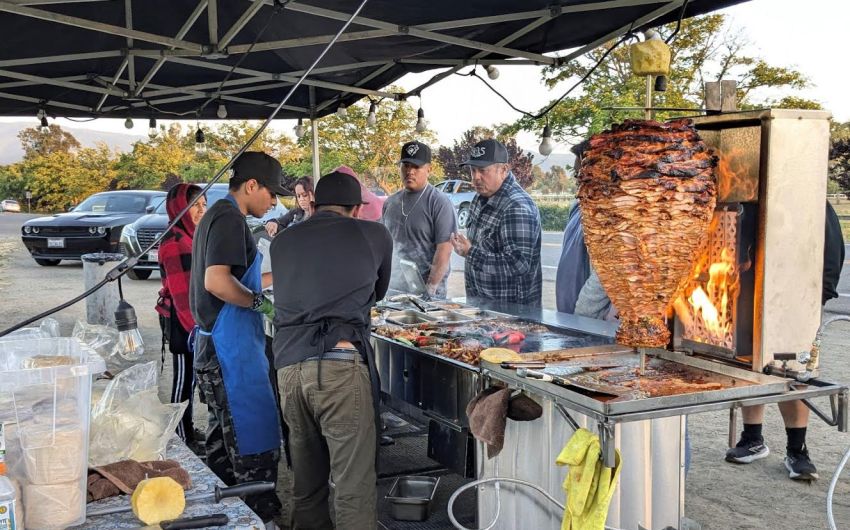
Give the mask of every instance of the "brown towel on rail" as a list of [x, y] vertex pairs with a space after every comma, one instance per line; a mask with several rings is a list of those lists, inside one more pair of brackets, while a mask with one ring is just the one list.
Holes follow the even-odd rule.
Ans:
[[510, 388], [492, 387], [479, 393], [469, 403], [466, 410], [470, 425], [470, 430], [475, 438], [487, 445], [488, 458], [492, 458], [498, 455], [503, 446], [509, 400], [512, 392]]
[[140, 462], [132, 460], [126, 460], [90, 469], [87, 484], [87, 502], [91, 502], [123, 493], [132, 494], [139, 482], [147, 478], [166, 476], [170, 477], [180, 484], [185, 490], [191, 488], [191, 479], [188, 472], [175, 461], [171, 460]]

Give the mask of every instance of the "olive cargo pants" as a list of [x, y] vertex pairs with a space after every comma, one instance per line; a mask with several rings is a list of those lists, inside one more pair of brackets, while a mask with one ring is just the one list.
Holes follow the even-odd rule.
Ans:
[[291, 528], [299, 530], [334, 528], [329, 512], [329, 478], [334, 484], [335, 528], [348, 530], [371, 530], [376, 528], [376, 429], [371, 387], [367, 365], [359, 359], [354, 361], [330, 360], [317, 361], [307, 361], [284, 367], [278, 371], [278, 378], [283, 418], [289, 430], [288, 442], [294, 479]]

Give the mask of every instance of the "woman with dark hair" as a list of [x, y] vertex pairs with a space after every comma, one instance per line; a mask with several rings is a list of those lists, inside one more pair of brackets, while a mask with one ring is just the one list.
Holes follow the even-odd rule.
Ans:
[[308, 176], [303, 176], [295, 181], [294, 188], [295, 195], [298, 206], [277, 219], [268, 221], [265, 225], [266, 230], [270, 236], [273, 236], [279, 231], [309, 218], [314, 213], [314, 192], [313, 179]]
[[[192, 409], [194, 386], [193, 354], [188, 344], [189, 336], [195, 324], [189, 305], [189, 286], [192, 262], [192, 245], [195, 228], [206, 210], [206, 198], [201, 196], [163, 239], [159, 249], [159, 261], [162, 283], [156, 308], [159, 314], [163, 335], [163, 356], [166, 342], [172, 355], [173, 379], [171, 403], [188, 402], [188, 406], [177, 428], [177, 435], [188, 444], [194, 445], [199, 441], [193, 428]], [[166, 196], [166, 208], [170, 223], [202, 190], [198, 185], [181, 183], [171, 188]]]

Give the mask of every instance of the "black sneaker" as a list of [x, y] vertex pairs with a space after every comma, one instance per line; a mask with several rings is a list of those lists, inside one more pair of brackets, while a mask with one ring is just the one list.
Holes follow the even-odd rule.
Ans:
[[789, 477], [794, 480], [807, 481], [812, 481], [819, 478], [816, 467], [811, 461], [807, 448], [804, 445], [801, 451], [787, 450], [785, 460], [785, 466], [789, 473]]
[[759, 439], [755, 440], [742, 438], [735, 447], [727, 450], [725, 460], [728, 462], [740, 464], [747, 464], [760, 459], [767, 457], [770, 452], [769, 448], [764, 444], [763, 439]]

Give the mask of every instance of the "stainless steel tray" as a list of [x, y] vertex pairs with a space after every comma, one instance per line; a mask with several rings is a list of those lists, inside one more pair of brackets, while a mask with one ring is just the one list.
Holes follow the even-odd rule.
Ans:
[[390, 312], [385, 314], [384, 319], [388, 322], [395, 324], [404, 326], [413, 325], [424, 323], [436, 323], [437, 319], [433, 318], [429, 314], [413, 310], [405, 310], [401, 311]]

